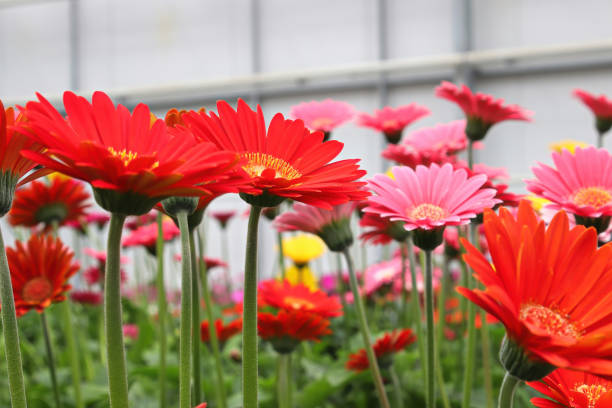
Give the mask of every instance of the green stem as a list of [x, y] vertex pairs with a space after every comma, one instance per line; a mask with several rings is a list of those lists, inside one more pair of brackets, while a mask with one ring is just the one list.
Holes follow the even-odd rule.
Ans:
[[230, 271], [229, 247], [228, 242], [228, 234], [227, 227], [222, 227], [222, 256], [223, 260], [227, 263], [228, 268], [227, 273], [223, 274], [225, 281], [226, 291], [228, 298], [231, 298], [232, 290], [232, 284], [229, 271]]
[[486, 400], [486, 408], [493, 408], [494, 404], [491, 363], [491, 356], [489, 330], [486, 320], [486, 312], [481, 309], [481, 328], [480, 328], [482, 347], [483, 370]]
[[597, 143], [597, 147], [600, 148], [604, 147], [604, 133], [598, 131]]
[[157, 222], [158, 232], [156, 244], [157, 268], [157, 295], [159, 332], [158, 333], [160, 345], [159, 354], [159, 375], [158, 379], [159, 395], [159, 408], [166, 408], [167, 404], [166, 391], [166, 368], [167, 338], [166, 321], [167, 313], [165, 284], [164, 273], [164, 254], [163, 223], [163, 216], [161, 212], [157, 213]]
[[108, 234], [107, 251], [107, 258], [105, 276], [104, 301], [105, 332], [106, 344], [107, 371], [109, 387], [110, 408], [128, 408], [128, 385], [122, 323], [122, 315], [120, 285], [120, 246], [122, 230], [125, 219], [125, 215], [117, 213], [111, 213], [110, 225]]
[[350, 284], [354, 299], [354, 305], [356, 310], [365, 348], [373, 378], [376, 389], [379, 397], [380, 403], [383, 408], [390, 408], [389, 402], [385, 390], [376, 356], [373, 349], [362, 299], [359, 293], [358, 287], [358, 283], [356, 278], [352, 259], [348, 248], [344, 248], [343, 252], [349, 273]]
[[12, 407], [15, 408], [27, 408], [21, 353], [13, 291], [11, 278], [2, 235], [0, 230], [0, 300], [1, 304], [0, 311], [1, 316], [6, 355], [8, 374], [9, 389]]
[[179, 408], [191, 408], [191, 390], [190, 386], [191, 366], [191, 335], [192, 325], [191, 321], [192, 317], [192, 279], [191, 256], [188, 221], [188, 215], [186, 211], [181, 210], [176, 214], [178, 221], [181, 239], [182, 258], [181, 289], [181, 307], [180, 328], [179, 351]]
[[277, 379], [278, 407], [281, 408], [292, 408], [291, 372], [291, 353], [278, 355], [279, 367]]
[[428, 250], [425, 253], [425, 294], [426, 316], [427, 353], [426, 400], [426, 404], [428, 408], [433, 408], [435, 403], [435, 390], [434, 386], [435, 374], [435, 346], [434, 342], [435, 338], [434, 327], [434, 323], [433, 288], [432, 279], [433, 268], [432, 251]]
[[59, 390], [56, 373], [54, 357], [52, 346], [51, 344], [50, 333], [46, 316], [44, 311], [40, 313], [40, 315], [45, 347], [47, 355], [47, 361], [49, 368], [50, 375], [54, 396], [56, 408], [60, 408], [62, 406], [60, 398]]
[[500, 389], [498, 407], [501, 408], [512, 408], [513, 406], [514, 395], [520, 380], [506, 372]]
[[85, 338], [87, 331], [81, 330], [76, 332], [77, 338], [79, 345], [79, 349], [83, 358], [84, 373], [84, 377], [86, 381], [91, 381], [94, 376], [94, 370], [90, 352], [89, 351]]
[[200, 276], [203, 296], [205, 304], [205, 311], [209, 324], [209, 336], [215, 364], [217, 385], [217, 395], [219, 408], [226, 408], [226, 402], [225, 386], [224, 384], [222, 363], [219, 344], [214, 320], [211, 297], [208, 287], [208, 283], [206, 271], [206, 265], [204, 259], [204, 245], [202, 236], [198, 233], [198, 243], [200, 258], [199, 256]]
[[448, 256], [444, 255], [442, 267], [442, 273], [441, 284], [439, 293], [438, 298], [438, 321], [436, 337], [436, 345], [442, 345], [444, 338], [444, 331], [446, 315], [446, 297], [448, 290], [448, 285], [450, 280], [449, 265], [449, 261]]
[[467, 148], [468, 166], [471, 171], [473, 169], [474, 161], [474, 156], [473, 141], [470, 139], [468, 139], [468, 150]]
[[411, 293], [411, 299], [416, 333], [420, 360], [421, 364], [422, 378], [426, 379], [425, 343], [423, 333], [420, 304], [417, 282], [416, 267], [416, 262], [412, 238], [410, 237], [406, 239], [406, 244], [409, 260], [409, 266], [411, 274], [411, 284], [412, 288]]
[[193, 229], [189, 234], [189, 240], [191, 256], [192, 282], [192, 327], [191, 332], [193, 375], [193, 406], [202, 403], [201, 380], [200, 350], [201, 351], [199, 335], [200, 315], [200, 295], [198, 281], [198, 269], [196, 257], [194, 234]]
[[398, 377], [393, 365], [389, 369], [389, 373], [392, 382], [394, 394], [394, 408], [404, 408], [403, 402], [403, 398], [401, 389], [401, 385]]
[[[475, 307], [473, 302], [467, 302], [467, 323], [468, 335], [465, 353], [465, 366], [463, 390], [462, 408], [467, 408], [470, 406], [472, 386], [473, 386], [474, 366], [476, 343], [475, 314]], [[476, 242], [476, 235], [477, 229], [475, 224], [471, 223], [468, 228], [469, 232], [470, 242]], [[468, 273], [467, 276], [467, 287], [471, 289], [473, 286], [473, 277]]]
[[262, 209], [262, 207], [252, 205], [248, 224], [244, 276], [243, 315], [243, 354], [242, 371], [243, 393], [243, 408], [256, 408], [258, 405], [258, 382], [257, 309], [257, 256], [258, 224]]
[[70, 359], [74, 392], [75, 408], [83, 408], [84, 406], [82, 399], [81, 388], [81, 373], [79, 359], [79, 352], [75, 338], [70, 301], [68, 299], [63, 302], [62, 307], [65, 335], [68, 349], [70, 353]]
[[279, 261], [280, 273], [283, 280], [285, 279], [285, 262], [283, 248], [282, 236], [282, 232], [278, 231], [277, 232], [277, 241], [279, 252]]
[[405, 242], [400, 242], [401, 266], [402, 297], [401, 319], [400, 320], [402, 327], [404, 328], [408, 327], [409, 322], [408, 313], [408, 295], [406, 274], [406, 252], [408, 251], [408, 247]]

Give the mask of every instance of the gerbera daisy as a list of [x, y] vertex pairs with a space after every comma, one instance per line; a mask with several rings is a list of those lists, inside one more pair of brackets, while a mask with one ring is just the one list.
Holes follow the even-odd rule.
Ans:
[[193, 137], [172, 137], [162, 120], [155, 120], [151, 125], [151, 116], [147, 105], [139, 104], [131, 114], [122, 104], [115, 106], [108, 96], [101, 92], [94, 92], [91, 102], [68, 91], [64, 95], [64, 105], [67, 115], [66, 119], [41, 95], [37, 94], [39, 101], [27, 103], [24, 113], [32, 130], [24, 129], [31, 139], [47, 148], [44, 152], [24, 151], [23, 155], [49, 168], [92, 184], [97, 202], [107, 211], [128, 215], [138, 215], [147, 213], [155, 203], [166, 197], [185, 195], [199, 196], [208, 192], [203, 185], [221, 181], [227, 176], [228, 170], [236, 161], [235, 154], [220, 151], [210, 144], [197, 142]]
[[597, 96], [580, 89], [575, 89], [572, 94], [580, 99], [593, 113], [596, 119], [596, 127], [600, 135], [602, 135], [609, 131], [612, 126], [612, 100], [608, 99], [605, 95], [601, 95]]
[[402, 133], [405, 127], [418, 120], [430, 114], [429, 109], [415, 103], [394, 108], [387, 106], [380, 110], [375, 110], [374, 115], [363, 113], [359, 114], [357, 121], [359, 125], [377, 130], [383, 133], [390, 144], [397, 144], [401, 139]]
[[540, 382], [528, 382], [529, 386], [543, 394], [549, 398], [543, 398], [537, 397], [529, 400], [534, 406], [542, 408], [608, 408], [612, 407], [612, 381], [587, 373], [563, 369], [557, 369], [547, 376]]
[[130, 230], [134, 230], [140, 227], [156, 222], [157, 215], [157, 211], [153, 210], [145, 214], [137, 216], [128, 217], [125, 222], [125, 227]]
[[73, 302], [82, 304], [86, 305], [97, 306], [102, 304], [103, 299], [103, 295], [101, 292], [89, 290], [75, 290], [70, 292], [70, 297]]
[[316, 207], [300, 203], [294, 203], [292, 211], [285, 212], [277, 217], [274, 222], [275, 228], [279, 231], [300, 231], [312, 233], [320, 237], [326, 244], [329, 249], [336, 252], [341, 251], [348, 247], [352, 244], [353, 240], [352, 232], [350, 226], [350, 219], [356, 207], [356, 203], [350, 202], [334, 206], [331, 210]]
[[66, 299], [65, 293], [72, 287], [68, 284], [68, 279], [78, 271], [79, 265], [73, 258], [73, 253], [57, 238], [45, 235], [32, 235], [25, 244], [20, 241], [16, 242], [16, 248], [8, 247], [6, 250], [13, 288], [17, 317], [21, 316], [33, 309], [40, 313], [47, 307], [54, 303], [60, 302]]
[[183, 117], [185, 121], [196, 136], [203, 140], [213, 142], [219, 149], [235, 152], [246, 161], [242, 166], [250, 178], [250, 186], [261, 192], [240, 195], [251, 204], [261, 207], [271, 207], [277, 205], [286, 198], [326, 208], [351, 200], [357, 200], [367, 195], [361, 188], [364, 183], [355, 181], [366, 173], [357, 166], [358, 160], [343, 160], [332, 163], [328, 163], [341, 152], [343, 144], [336, 141], [322, 142], [322, 133], [308, 131], [301, 121], [286, 120], [281, 114], [275, 115], [268, 127], [267, 132], [261, 107], [255, 113], [243, 100], [239, 100], [237, 112], [225, 101], [220, 101], [217, 105], [219, 113], [199, 114], [191, 112]]
[[579, 226], [570, 229], [567, 216], [564, 212], [557, 213], [547, 229], [544, 222], [538, 220], [536, 214], [527, 201], [521, 201], [516, 219], [502, 206], [499, 216], [490, 210], [485, 210], [484, 225], [492, 263], [463, 238], [467, 253], [464, 257], [486, 289], [457, 288], [459, 292], [502, 322], [506, 328], [506, 337], [500, 354], [503, 365], [510, 375], [525, 381], [535, 381], [545, 376], [555, 367], [568, 368], [607, 375], [612, 375], [612, 352], [608, 340], [612, 334], [612, 329], [609, 323], [612, 319], [612, 295], [607, 288], [612, 279], [612, 246], [606, 245], [597, 249], [597, 231]]
[[315, 235], [307, 234], [299, 234], [291, 237], [283, 238], [282, 245], [283, 254], [291, 259], [295, 265], [302, 266], [306, 265], [309, 262], [321, 256], [325, 251], [325, 244], [320, 238]]
[[331, 136], [331, 132], [337, 127], [353, 118], [355, 114], [354, 108], [349, 104], [345, 102], [328, 99], [321, 101], [304, 102], [292, 107], [290, 112], [290, 116], [295, 119], [299, 119], [303, 121], [307, 127], [314, 131], [320, 131], [324, 132], [325, 136], [324, 140], [328, 140]]
[[290, 284], [295, 285], [302, 284], [311, 290], [317, 290], [318, 286], [317, 279], [313, 272], [308, 265], [298, 266], [294, 264], [286, 268], [285, 271], [284, 279], [288, 281]]
[[367, 267], [364, 272], [364, 278], [363, 289], [367, 295], [371, 295], [382, 287], [387, 286], [392, 287], [396, 280], [401, 280], [401, 259], [395, 256], [393, 259], [373, 264]]
[[585, 149], [577, 148], [573, 154], [566, 150], [559, 153], [553, 153], [552, 156], [556, 169], [541, 163], [531, 169], [537, 179], [526, 181], [528, 191], [551, 201], [546, 207], [556, 210], [564, 210], [575, 215], [577, 223], [588, 226], [595, 226], [599, 232], [605, 231], [612, 215], [612, 180], [608, 177], [612, 164], [612, 155], [605, 149], [598, 149], [593, 146]]
[[236, 211], [232, 210], [219, 210], [215, 211], [210, 211], [209, 215], [217, 220], [222, 228], [226, 228], [227, 225], [230, 219], [234, 217], [236, 215]]
[[[451, 164], [440, 166], [433, 164], [429, 167], [417, 166], [416, 170], [406, 167], [392, 167], [393, 179], [384, 175], [377, 175], [369, 181], [369, 186], [377, 194], [368, 198], [368, 206], [363, 211], [376, 213], [393, 221], [403, 221], [405, 230], [432, 231], [436, 234], [432, 242], [427, 243], [432, 250], [440, 244], [444, 226], [466, 224], [485, 208], [493, 207], [498, 201], [493, 198], [495, 189], [480, 189], [487, 179], [485, 175], [477, 175], [469, 178], [464, 170], [454, 170]], [[415, 245], [421, 245], [418, 235], [415, 235]]]
[[139, 328], [137, 325], [133, 324], [124, 324], [122, 330], [123, 328], [123, 333], [125, 337], [135, 340], [138, 338], [139, 334]]
[[[158, 227], [157, 223], [153, 223], [139, 227], [131, 232], [122, 242], [122, 246], [126, 247], [137, 246], [142, 246], [146, 248], [148, 252], [155, 256], [156, 252], [156, 245], [158, 233]], [[171, 219], [167, 218], [162, 221], [162, 227], [163, 237], [165, 241], [170, 241], [180, 235], [179, 229]]]
[[403, 222], [394, 222], [375, 213], [365, 213], [360, 220], [360, 226], [365, 229], [360, 238], [365, 242], [370, 242], [374, 244], [387, 244], [394, 240], [398, 242], [404, 242], [409, 236], [409, 232], [403, 226]]
[[[404, 329], [402, 330], [395, 330], [385, 334], [374, 343], [373, 347], [379, 366], [384, 369], [392, 366], [394, 354], [404, 349], [415, 341], [416, 338], [411, 329]], [[369, 368], [369, 362], [364, 348], [350, 355], [345, 367], [349, 370], [360, 372]]]
[[[226, 324], [220, 319], [215, 320], [215, 328], [218, 340], [219, 340], [221, 349], [224, 346], [225, 342], [242, 331], [242, 318], [238, 318]], [[200, 333], [201, 341], [205, 343], [210, 342], [210, 331], [208, 319], [201, 322], [200, 329]]]
[[492, 125], [507, 120], [513, 120], [530, 121], [532, 113], [524, 109], [517, 105], [504, 105], [504, 99], [495, 99], [493, 96], [481, 93], [474, 94], [465, 84], [460, 87], [444, 80], [435, 90], [435, 95], [442, 98], [449, 100], [457, 104], [462, 109], [466, 116], [467, 122], [465, 132], [470, 140], [475, 141], [483, 139]]
[[295, 310], [304, 311], [319, 315], [326, 318], [335, 317], [342, 315], [342, 306], [336, 298], [328, 296], [326, 293], [320, 290], [311, 290], [302, 284], [293, 285], [286, 281], [281, 282], [274, 280], [268, 280], [261, 283], [259, 287], [259, 295], [263, 303], [271, 307], [290, 311]]
[[584, 148], [589, 146], [587, 143], [580, 141], [566, 139], [553, 143], [549, 144], [550, 149], [554, 152], [560, 153], [564, 150], [568, 150], [570, 153], [574, 153], [577, 147]]
[[279, 353], [291, 353], [301, 341], [312, 341], [319, 342], [320, 338], [331, 333], [329, 320], [317, 314], [300, 310], [280, 310], [276, 315], [264, 312], [259, 312], [257, 324], [259, 336], [263, 339], [271, 342], [275, 350]]
[[34, 227], [43, 222], [47, 230], [55, 223], [59, 226], [65, 225], [69, 222], [78, 222], [85, 215], [85, 211], [89, 206], [88, 202], [90, 197], [83, 183], [69, 178], [56, 176], [47, 181], [34, 181], [16, 191], [12, 208], [8, 215], [8, 220], [11, 225], [16, 226]]

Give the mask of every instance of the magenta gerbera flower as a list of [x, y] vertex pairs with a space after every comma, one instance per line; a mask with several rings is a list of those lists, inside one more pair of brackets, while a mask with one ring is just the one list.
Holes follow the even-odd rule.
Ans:
[[612, 214], [612, 178], [610, 174], [612, 170], [612, 155], [605, 149], [598, 149], [594, 147], [589, 147], [584, 149], [577, 148], [574, 154], [566, 150], [553, 153], [552, 156], [556, 169], [541, 163], [531, 169], [537, 179], [527, 181], [527, 189], [535, 194], [551, 201], [546, 207], [555, 210], [564, 210], [574, 215], [578, 224], [589, 226], [595, 226], [599, 232], [603, 232]]
[[394, 108], [387, 106], [380, 110], [375, 110], [373, 116], [362, 112], [358, 117], [358, 125], [368, 127], [379, 131], [383, 133], [389, 143], [396, 144], [400, 141], [404, 128], [419, 119], [430, 114], [429, 108], [413, 103], [412, 104], [401, 106]]
[[360, 225], [364, 230], [360, 237], [364, 242], [370, 242], [373, 244], [387, 244], [394, 240], [400, 242], [404, 242], [409, 235], [409, 232], [404, 229], [402, 222], [394, 222], [375, 213], [365, 213], [360, 220]]
[[444, 80], [435, 90], [435, 95], [442, 98], [455, 102], [464, 112], [468, 121], [466, 129], [467, 136], [472, 140], [482, 140], [491, 126], [497, 123], [507, 120], [513, 120], [530, 121], [532, 113], [517, 105], [504, 105], [504, 99], [496, 99], [491, 95], [480, 93], [473, 93], [466, 85], [458, 86]]
[[463, 225], [485, 209], [492, 207], [499, 201], [493, 198], [497, 192], [493, 189], [480, 189], [487, 180], [486, 175], [478, 175], [468, 178], [467, 172], [461, 169], [455, 171], [450, 163], [440, 166], [433, 164], [429, 167], [419, 166], [414, 170], [408, 167], [397, 166], [392, 168], [393, 179], [385, 175], [377, 175], [367, 183], [375, 194], [368, 199], [368, 207], [364, 208], [365, 212], [376, 213], [393, 221], [403, 221], [405, 230], [432, 231], [436, 238], [428, 242], [427, 248], [423, 247], [424, 243], [419, 243], [417, 235], [414, 236], [415, 244], [425, 250], [432, 250], [442, 242], [442, 233], [445, 226], [452, 225]]
[[324, 141], [329, 139], [332, 131], [337, 127], [353, 118], [355, 114], [355, 110], [351, 105], [345, 102], [328, 99], [321, 101], [304, 102], [292, 107], [290, 113], [291, 118], [302, 120], [307, 127], [313, 131], [323, 131], [325, 135]]
[[610, 130], [612, 126], [612, 100], [608, 99], [605, 95], [601, 95], [597, 96], [580, 89], [575, 89], [572, 94], [580, 99], [593, 113], [596, 119], [596, 127], [599, 133], [603, 134]]
[[297, 202], [293, 204], [293, 211], [288, 211], [276, 217], [273, 223], [274, 227], [279, 231], [301, 231], [311, 233], [317, 235], [324, 240], [331, 251], [340, 251], [352, 244], [353, 239], [350, 227], [350, 218], [356, 207], [357, 203], [350, 202], [335, 206], [330, 210], [320, 208]]
[[[432, 127], [427, 127], [419, 129], [411, 133], [401, 144], [395, 145], [390, 145], [383, 151], [382, 156], [399, 164], [405, 165], [414, 168], [419, 164], [427, 166], [432, 163], [441, 164], [449, 162], [455, 162], [455, 155], [467, 148], [468, 142], [465, 131], [466, 127], [466, 120], [458, 120], [447, 123], [437, 124]], [[473, 147], [479, 148], [483, 145], [479, 143]]]

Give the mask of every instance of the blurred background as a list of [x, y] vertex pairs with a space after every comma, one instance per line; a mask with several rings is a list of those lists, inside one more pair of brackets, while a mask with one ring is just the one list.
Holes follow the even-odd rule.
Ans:
[[[252, 104], [261, 104], [268, 119], [276, 112], [288, 113], [291, 106], [303, 101], [331, 98], [351, 103], [359, 111], [369, 112], [386, 105], [396, 106], [416, 102], [430, 107], [432, 114], [412, 125], [407, 131], [463, 117], [453, 103], [434, 97], [433, 90], [442, 80], [468, 84], [474, 90], [491, 94], [534, 111], [534, 123], [508, 122], [494, 127], [486, 139], [485, 148], [477, 152], [477, 161], [507, 168], [513, 179], [513, 191], [523, 192], [521, 180], [530, 176], [529, 168], [536, 160], [549, 161], [549, 143], [570, 138], [594, 144], [596, 137], [591, 113], [570, 93], [575, 87], [612, 96], [612, 2], [606, 0], [563, 1], [555, 0], [446, 0], [424, 1], [394, 0], [198, 0], [184, 1], [136, 0], [0, 0], [0, 96], [6, 105], [22, 104], [40, 91], [59, 107], [62, 92], [69, 88], [89, 97], [93, 90], [103, 90], [128, 107], [144, 101], [161, 116], [170, 108], [213, 108], [218, 98], [233, 102], [240, 96]], [[386, 168], [380, 154], [384, 140], [377, 132], [348, 123], [334, 131], [334, 138], [346, 143], [341, 158], [361, 157], [363, 167], [371, 174]], [[233, 274], [241, 274], [246, 218], [238, 217], [229, 224]], [[211, 255], [220, 256], [218, 224], [208, 220], [208, 249]], [[210, 207], [243, 211], [247, 207], [235, 196], [218, 199]], [[260, 259], [262, 275], [270, 276], [275, 264], [275, 254], [263, 252]], [[273, 247], [274, 233], [265, 225], [261, 233], [269, 248]]]

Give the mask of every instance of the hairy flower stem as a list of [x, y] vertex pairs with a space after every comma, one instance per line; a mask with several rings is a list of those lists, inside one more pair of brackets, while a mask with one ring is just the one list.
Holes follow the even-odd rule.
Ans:
[[517, 387], [521, 381], [517, 378], [513, 376], [506, 372], [500, 390], [498, 404], [498, 408], [513, 408], [514, 403], [514, 395]]
[[104, 315], [106, 346], [107, 370], [109, 388], [110, 408], [128, 408], [128, 385], [124, 344], [122, 322], [122, 315], [120, 285], [120, 245], [123, 225], [125, 220], [125, 215], [117, 213], [111, 213], [110, 224], [108, 235], [104, 295]]
[[433, 269], [432, 250], [425, 250], [425, 295], [426, 317], [427, 352], [426, 401], [427, 408], [433, 408], [435, 403], [435, 390], [434, 386], [435, 374], [435, 362], [436, 358], [435, 353], [435, 346], [434, 342], [435, 338], [434, 327], [434, 321], [433, 290], [432, 277]]
[[402, 301], [401, 316], [400, 321], [403, 328], [407, 328], [409, 323], [408, 308], [408, 295], [406, 275], [406, 252], [408, 251], [406, 242], [400, 242], [401, 266], [401, 272], [402, 294]]
[[[77, 347], [73, 325], [73, 321], [70, 301], [67, 299], [61, 304], [64, 323], [64, 327], [67, 346], [70, 354], [70, 360], [74, 392], [75, 408], [84, 408], [81, 391], [81, 373], [79, 359], [79, 351]], [[82, 354], [86, 354], [84, 350]]]
[[598, 131], [597, 143], [597, 147], [600, 148], [604, 147], [604, 139], [605, 133], [603, 132]]
[[411, 284], [412, 288], [411, 295], [412, 309], [419, 352], [419, 356], [421, 364], [422, 378], [426, 379], [425, 343], [424, 340], [421, 316], [421, 312], [419, 294], [417, 283], [416, 268], [416, 262], [412, 238], [410, 237], [405, 241], [409, 259], [409, 265], [411, 276]]
[[252, 205], [249, 217], [247, 235], [244, 275], [243, 312], [243, 350], [242, 373], [243, 399], [243, 408], [256, 408], [258, 405], [258, 378], [257, 315], [257, 257], [258, 225], [262, 207]]
[[159, 329], [158, 336], [160, 344], [159, 355], [159, 374], [158, 378], [159, 404], [160, 408], [167, 408], [166, 387], [166, 358], [167, 350], [166, 319], [167, 315], [166, 306], [166, 297], [164, 273], [164, 256], [163, 221], [163, 216], [161, 212], [157, 213], [157, 223], [158, 233], [156, 243], [157, 269], [157, 280], [156, 278], [157, 288], [158, 318]]
[[277, 384], [278, 406], [280, 408], [292, 408], [292, 399], [291, 380], [292, 376], [291, 365], [291, 352], [286, 354], [278, 354], [278, 360], [279, 366], [277, 378]]
[[54, 395], [55, 404], [56, 408], [60, 408], [62, 406], [60, 396], [56, 372], [54, 356], [50, 337], [50, 333], [46, 316], [44, 311], [40, 314], [41, 320], [41, 324], [47, 356], [47, 363], [49, 367], [50, 377]]
[[192, 279], [191, 256], [188, 221], [188, 213], [184, 210], [180, 210], [176, 215], [179, 226], [181, 241], [182, 268], [181, 277], [181, 307], [180, 328], [179, 351], [179, 408], [191, 408], [191, 339], [192, 322]]
[[389, 402], [385, 390], [376, 356], [372, 347], [372, 343], [362, 299], [358, 289], [358, 284], [355, 273], [354, 267], [349, 248], [344, 248], [343, 252], [348, 269], [350, 284], [354, 299], [354, 305], [357, 313], [358, 321], [370, 367], [377, 392], [380, 401], [380, 405], [384, 408], [390, 408]]
[[192, 325], [191, 333], [193, 377], [193, 406], [202, 403], [201, 378], [200, 354], [201, 349], [199, 333], [200, 317], [200, 295], [198, 281], [198, 269], [196, 257], [194, 234], [192, 229], [189, 234], [189, 240], [191, 256], [192, 282], [192, 317], [191, 321]]
[[404, 407], [400, 381], [397, 375], [396, 371], [392, 365], [388, 370], [392, 383], [393, 387], [394, 399], [394, 403], [393, 401], [394, 408], [402, 408]]
[[[229, 269], [230, 262], [229, 251], [229, 246], [228, 241], [229, 239], [228, 235], [227, 226], [222, 228], [222, 241], [221, 245], [222, 257], [223, 261], [227, 263]], [[224, 274], [225, 286], [227, 296], [231, 298], [232, 290], [233, 290], [232, 285], [231, 279], [229, 274]]]
[[13, 291], [11, 278], [2, 235], [0, 230], [0, 301], [1, 303], [0, 312], [2, 320], [2, 331], [4, 338], [8, 375], [9, 389], [12, 408], [27, 408], [22, 362], [21, 353]]
[[202, 235], [198, 231], [198, 245], [200, 257], [199, 258], [200, 278], [202, 287], [202, 291], [205, 304], [205, 311], [209, 325], [209, 331], [210, 343], [215, 364], [217, 387], [217, 401], [219, 408], [223, 408], [227, 407], [225, 389], [224, 383], [222, 363], [219, 344], [214, 320], [211, 297], [208, 286], [208, 282], [206, 270], [206, 264], [204, 260], [204, 244]]
[[279, 259], [280, 274], [283, 280], [285, 279], [285, 273], [286, 275], [285, 266], [285, 261], [283, 249], [283, 243], [282, 232], [278, 231], [277, 232], [277, 242], [279, 253]]

